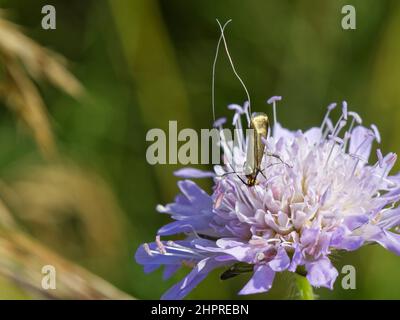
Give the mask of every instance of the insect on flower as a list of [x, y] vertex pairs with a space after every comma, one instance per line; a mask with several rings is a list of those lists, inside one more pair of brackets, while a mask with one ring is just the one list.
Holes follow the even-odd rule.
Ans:
[[[160, 213], [169, 214], [174, 221], [160, 228], [154, 242], [140, 246], [135, 254], [136, 261], [144, 267], [145, 272], [151, 272], [164, 265], [164, 278], [169, 278], [183, 266], [190, 266], [191, 270], [187, 276], [172, 287], [163, 295], [162, 299], [182, 299], [192, 290], [214, 269], [224, 268], [221, 279], [228, 279], [238, 275], [251, 275], [239, 294], [250, 294], [268, 292], [272, 286], [276, 273], [285, 271], [304, 274], [312, 286], [333, 289], [338, 273], [331, 261], [331, 255], [339, 251], [353, 251], [364, 245], [376, 243], [400, 256], [400, 209], [397, 204], [400, 199], [400, 174], [389, 175], [398, 157], [392, 151], [385, 155], [378, 149], [376, 153], [378, 162], [370, 164], [369, 159], [374, 143], [381, 143], [381, 137], [376, 126], [364, 127], [360, 115], [349, 109], [346, 102], [342, 102], [341, 115], [335, 123], [331, 118], [331, 112], [337, 107], [336, 103], [330, 104], [321, 125], [304, 131], [293, 131], [283, 128], [276, 118], [276, 103], [281, 97], [273, 97], [266, 101], [274, 107], [274, 126], [269, 130], [267, 119], [250, 113], [250, 98], [243, 107], [235, 104], [227, 107], [235, 111], [233, 122], [238, 137], [237, 145], [221, 138], [224, 164], [214, 166], [212, 195], [208, 194], [190, 179], [210, 177], [212, 173], [190, 168], [181, 169], [176, 175], [184, 179], [177, 183], [181, 192], [171, 204], [156, 206]], [[253, 139], [245, 136], [241, 121], [242, 116], [256, 129]], [[159, 238], [174, 235], [184, 235], [184, 239], [163, 241]], [[218, 119], [214, 125], [223, 131], [224, 120]], [[242, 172], [248, 181], [241, 177]]]
[[[266, 143], [269, 130], [269, 120], [267, 114], [261, 112], [257, 113], [251, 113], [251, 102], [249, 93], [243, 81], [237, 72], [231, 57], [224, 34], [224, 29], [232, 20], [228, 20], [223, 27], [217, 19], [217, 22], [220, 28], [221, 34], [217, 44], [216, 53], [213, 65], [212, 88], [212, 105], [214, 121], [215, 124], [215, 73], [216, 63], [219, 51], [221, 40], [223, 41], [226, 53], [233, 71], [238, 80], [239, 80], [245, 91], [248, 99], [245, 110], [241, 110], [240, 106], [232, 106], [232, 108], [238, 110], [242, 113], [247, 113], [252, 115], [247, 117], [250, 128], [249, 133], [247, 136], [247, 155], [243, 173], [247, 179], [245, 182], [236, 171], [223, 174], [225, 175], [235, 173], [244, 184], [250, 187], [254, 186], [257, 181], [257, 177], [260, 173], [266, 178], [261, 167], [262, 159], [265, 153]], [[277, 158], [283, 163], [283, 162], [278, 155], [267, 153], [267, 155]], [[274, 102], [274, 115], [276, 111]]]

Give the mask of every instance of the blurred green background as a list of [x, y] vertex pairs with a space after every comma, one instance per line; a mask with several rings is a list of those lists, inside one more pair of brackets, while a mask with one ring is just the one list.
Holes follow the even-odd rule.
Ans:
[[[132, 258], [139, 244], [152, 241], [158, 228], [167, 222], [168, 218], [155, 212], [155, 205], [170, 202], [177, 192], [176, 179], [171, 173], [180, 166], [149, 166], [145, 159], [147, 130], [155, 127], [167, 129], [169, 120], [178, 120], [178, 128], [209, 128], [212, 122], [211, 103], [211, 68], [219, 33], [215, 19], [233, 19], [226, 33], [232, 56], [252, 98], [253, 110], [270, 112], [265, 102], [272, 95], [284, 96], [277, 113], [280, 122], [290, 129], [305, 129], [319, 124], [329, 102], [347, 100], [351, 108], [362, 116], [365, 124], [375, 123], [381, 131], [383, 152], [400, 152], [400, 87], [400, 2], [396, 0], [304, 1], [279, 0], [259, 1], [97, 0], [41, 1], [3, 0], [0, 7], [6, 9], [10, 20], [22, 26], [25, 34], [41, 44], [63, 55], [68, 61], [70, 70], [87, 90], [84, 98], [76, 100], [45, 83], [37, 84], [46, 104], [62, 162], [73, 165], [77, 178], [90, 172], [107, 188], [107, 194], [118, 208], [107, 211], [101, 201], [94, 196], [91, 201], [100, 203], [84, 208], [87, 214], [86, 227], [82, 229], [74, 214], [63, 214], [70, 220], [61, 222], [51, 217], [64, 210], [78, 210], [73, 206], [53, 206], [36, 200], [35, 191], [42, 193], [40, 186], [47, 185], [46, 197], [52, 197], [53, 184], [49, 184], [46, 168], [56, 165], [42, 157], [32, 137], [20, 128], [15, 115], [7, 108], [0, 108], [0, 175], [4, 180], [24, 197], [26, 183], [36, 182], [23, 207], [31, 213], [19, 219], [25, 231], [56, 252], [99, 275], [130, 295], [142, 299], [158, 299], [164, 291], [181, 278], [187, 269], [164, 283], [160, 270], [147, 276]], [[342, 290], [340, 274], [333, 292], [323, 288], [315, 292], [323, 299], [400, 299], [400, 258], [378, 246], [370, 246], [337, 258], [335, 264], [339, 271], [346, 264], [355, 265], [357, 272], [357, 290]], [[222, 282], [217, 271], [208, 277], [188, 298], [227, 299], [251, 299], [294, 298], [290, 275], [278, 276], [271, 292], [267, 294], [241, 297], [236, 294], [247, 281], [247, 275]], [[223, 53], [219, 58], [216, 80], [217, 116], [230, 116], [227, 103], [243, 103], [245, 96]], [[57, 30], [41, 29], [41, 7], [46, 4], [55, 5], [57, 12]], [[350, 3], [356, 7], [357, 30], [343, 30], [341, 26], [341, 7]], [[32, 297], [4, 278], [0, 283], [0, 298]], [[70, 203], [80, 195], [64, 181], [72, 175], [67, 174], [56, 179], [62, 194], [71, 193]], [[49, 216], [38, 217], [44, 204]], [[41, 168], [33, 177], [32, 166]], [[200, 182], [208, 192], [212, 185]], [[111, 218], [106, 212], [119, 212]]]

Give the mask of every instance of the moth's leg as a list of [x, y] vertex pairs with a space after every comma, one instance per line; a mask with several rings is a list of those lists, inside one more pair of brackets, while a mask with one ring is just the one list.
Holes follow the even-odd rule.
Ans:
[[276, 165], [281, 165], [285, 163], [271, 163], [273, 164], [269, 164], [265, 169], [262, 170], [264, 170]]
[[228, 172], [218, 176], [218, 177], [222, 177], [230, 174], [236, 174], [237, 176], [241, 181], [242, 182], [246, 185], [249, 186], [249, 185], [245, 180], [244, 181], [242, 177], [240, 177], [239, 173], [238, 173], [234, 170], [230, 164], [228, 164], [231, 169], [233, 170], [232, 172]]
[[267, 180], [268, 180], [265, 174], [264, 173], [266, 170], [267, 169], [273, 166], [277, 165], [281, 165], [283, 163], [271, 163], [273, 164], [269, 164], [266, 168], [259, 170], [259, 173], [261, 173], [263, 177]]
[[265, 169], [261, 169], [263, 170], [258, 170], [258, 172], [262, 174], [262, 175], [267, 181], [267, 178], [263, 171], [265, 171]]
[[291, 166], [282, 160], [280, 156], [279, 155], [267, 152], [266, 151], [266, 156], [268, 156], [273, 157], [277, 159], [282, 163], [280, 164], [284, 164], [290, 168], [292, 168], [292, 166]]
[[245, 181], [237, 174], [237, 176], [241, 181], [243, 183], [247, 186], [250, 186], [250, 184]]
[[221, 177], [231, 174], [236, 174], [236, 175], [241, 181], [243, 183], [248, 186], [249, 186], [251, 185], [244, 180], [243, 179], [237, 172], [229, 172], [227, 173], [222, 174], [224, 175], [220, 175], [217, 177]]
[[244, 176], [244, 173], [236, 172], [237, 171], [233, 171], [231, 172], [227, 172], [223, 174], [217, 176], [219, 177], [223, 177], [227, 175], [234, 174], [238, 174], [236, 175], [243, 174]]

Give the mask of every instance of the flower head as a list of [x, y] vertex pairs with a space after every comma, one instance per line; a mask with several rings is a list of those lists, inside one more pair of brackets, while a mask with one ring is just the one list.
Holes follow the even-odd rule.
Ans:
[[[368, 163], [373, 144], [380, 141], [380, 135], [375, 125], [368, 128], [361, 126], [361, 118], [355, 112], [349, 111], [344, 101], [341, 116], [335, 124], [328, 116], [337, 104], [331, 104], [320, 127], [313, 127], [305, 132], [288, 130], [275, 121], [271, 134], [265, 141], [266, 147], [256, 185], [250, 186], [243, 183], [248, 141], [243, 134], [238, 135], [243, 140], [236, 144], [222, 138], [221, 146], [224, 152], [225, 165], [213, 167], [215, 172], [213, 194], [209, 195], [189, 179], [178, 182], [181, 192], [171, 204], [156, 207], [159, 212], [169, 214], [175, 221], [158, 230], [158, 236], [185, 234], [187, 240], [175, 241], [161, 241], [158, 237], [155, 243], [141, 245], [136, 254], [137, 262], [144, 265], [146, 271], [152, 271], [161, 265], [165, 266], [165, 277], [169, 277], [183, 265], [192, 266], [192, 271], [162, 297], [166, 299], [181, 299], [215, 268], [224, 267], [233, 270], [241, 266], [253, 272], [250, 280], [238, 294], [248, 294], [266, 292], [271, 288], [276, 273], [284, 271], [298, 272], [300, 268], [304, 270], [311, 285], [315, 287], [326, 287], [332, 289], [338, 273], [330, 260], [330, 254], [337, 250], [353, 251], [368, 243], [375, 242], [400, 255], [400, 235], [392, 230], [400, 224], [400, 209], [395, 204], [400, 198], [400, 175], [388, 175], [398, 157], [393, 153], [384, 155], [377, 149], [378, 161], [372, 165]], [[179, 177], [190, 178], [210, 177], [210, 172], [204, 173], [198, 170], [184, 169], [179, 172]], [[250, 118], [246, 108], [231, 107], [235, 112], [235, 126], [242, 130], [241, 117]], [[279, 99], [269, 99], [274, 105]]]

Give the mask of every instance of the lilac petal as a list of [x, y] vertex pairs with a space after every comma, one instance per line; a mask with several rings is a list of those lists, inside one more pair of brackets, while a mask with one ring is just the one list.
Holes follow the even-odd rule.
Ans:
[[254, 273], [252, 277], [249, 281], [242, 289], [239, 294], [243, 295], [248, 294], [254, 294], [258, 293], [267, 292], [272, 286], [273, 281], [275, 276], [275, 272], [267, 265], [260, 265], [255, 268]]
[[174, 235], [174, 234], [191, 232], [204, 230], [208, 228], [208, 223], [203, 223], [203, 220], [197, 221], [194, 219], [190, 219], [190, 221], [178, 221], [172, 222], [162, 227], [158, 230], [157, 234], [161, 236]]
[[218, 248], [214, 240], [212, 240], [201, 238], [196, 237], [190, 242], [193, 247], [196, 248], [199, 246], [201, 246], [207, 248], [213, 248], [218, 249]]
[[378, 223], [379, 226], [383, 229], [390, 229], [399, 225], [400, 225], [400, 207], [397, 207], [397, 208], [385, 211], [382, 215]]
[[280, 124], [281, 123], [275, 123], [274, 127], [273, 128], [273, 136], [276, 141], [280, 138], [282, 137], [285, 139], [290, 139], [294, 137], [294, 133], [287, 129], [283, 128]]
[[178, 187], [179, 187], [181, 191], [191, 203], [195, 202], [201, 205], [205, 204], [204, 203], [208, 204], [212, 204], [212, 198], [194, 182], [189, 180], [178, 181]]
[[236, 259], [230, 255], [219, 255], [221, 256], [216, 256], [215, 259], [217, 261], [225, 262], [230, 261], [236, 261]]
[[[381, 203], [379, 208], [380, 210], [384, 208], [387, 205], [396, 202], [400, 200], [400, 189], [397, 185], [397, 187], [388, 192], [383, 196], [380, 197]], [[396, 181], [394, 181], [392, 182], [397, 184], [400, 182]]]
[[327, 232], [321, 232], [315, 245], [308, 249], [314, 254], [317, 254], [318, 257], [322, 255], [324, 256], [330, 253], [329, 251], [329, 247], [331, 238], [331, 234]]
[[311, 285], [315, 287], [324, 287], [328, 288], [332, 290], [333, 289], [333, 285], [338, 275], [338, 271], [334, 268], [330, 261], [326, 256], [316, 261], [306, 263], [307, 278]]
[[378, 166], [380, 167], [376, 168], [374, 173], [379, 176], [387, 177], [385, 176], [388, 174], [394, 165], [397, 159], [397, 155], [395, 153], [389, 152], [382, 160], [382, 167]]
[[253, 259], [251, 255], [251, 246], [236, 246], [238, 247], [234, 247], [227, 249], [222, 250], [223, 253], [226, 254], [230, 255], [236, 259], [237, 260], [243, 262], [251, 262]]
[[397, 154], [395, 153], [390, 152], [384, 159], [385, 160], [387, 165], [386, 170], [390, 171], [397, 160]]
[[350, 251], [356, 250], [362, 246], [364, 242], [364, 240], [361, 236], [357, 236], [351, 235], [351, 233], [344, 225], [343, 227], [339, 227], [333, 234], [329, 245], [335, 248]]
[[179, 216], [185, 216], [202, 215], [211, 214], [212, 210], [213, 202], [212, 198], [206, 192], [200, 188], [193, 182], [189, 180], [178, 181], [178, 185], [182, 193], [176, 197], [175, 202], [164, 206], [157, 206], [157, 210], [162, 213], [172, 214], [175, 219]]
[[210, 231], [210, 225], [213, 215], [213, 201], [211, 196], [210, 196], [193, 182], [189, 180], [178, 181], [178, 185], [182, 193], [176, 197], [175, 202], [167, 205], [168, 206], [157, 206], [157, 210], [162, 213], [166, 213], [172, 215], [172, 218], [179, 221], [172, 222], [163, 227], [159, 230], [159, 235], [170, 235], [183, 232], [201, 231], [206, 232]]
[[[236, 243], [232, 242], [231, 245], [233, 246], [227, 246], [226, 248], [222, 248], [213, 246], [206, 246], [199, 244], [201, 245], [195, 244], [196, 248], [206, 251], [218, 253], [221, 253], [225, 255], [229, 255], [236, 259], [237, 261], [246, 262], [252, 262], [253, 258], [253, 255], [251, 255], [252, 251], [252, 246], [247, 244], [245, 245], [242, 243]], [[223, 243], [222, 243], [223, 246], [225, 244]], [[221, 241], [220, 244], [221, 245]]]
[[268, 105], [269, 104], [272, 104], [273, 102], [282, 100], [282, 97], [280, 96], [273, 96], [271, 97], [267, 100]]
[[368, 239], [378, 243], [385, 248], [393, 252], [398, 255], [400, 255], [400, 235], [386, 230], [383, 230], [378, 227], [374, 226], [376, 230], [380, 229], [381, 230], [377, 232]]
[[314, 127], [312, 128], [311, 128], [304, 133], [304, 135], [310, 145], [314, 145], [320, 142], [321, 141], [322, 133], [320, 128], [318, 127]]
[[273, 260], [269, 262], [269, 265], [273, 271], [280, 272], [287, 269], [289, 267], [290, 263], [290, 259], [287, 254], [285, 249], [282, 247], [280, 247], [276, 255]]
[[215, 175], [215, 173], [211, 171], [205, 171], [193, 168], [182, 168], [184, 169], [180, 169], [174, 172], [174, 175], [181, 178], [205, 178], [214, 177]]
[[386, 238], [386, 239], [384, 242], [386, 246], [387, 249], [397, 254], [398, 255], [400, 255], [400, 235], [390, 231], [386, 231], [385, 229], [384, 234]]
[[385, 206], [390, 205], [398, 201], [400, 197], [400, 194], [390, 195], [390, 191], [383, 196], [376, 198], [376, 208], [373, 209], [371, 213], [374, 218], [376, 215], [377, 214], [383, 210]]
[[[254, 259], [249, 254], [251, 247], [248, 245], [243, 245], [243, 243], [239, 243], [239, 245], [232, 243], [233, 247], [222, 248], [218, 246], [214, 241], [209, 243], [203, 243], [197, 242], [195, 245], [196, 248], [204, 252], [208, 252], [216, 254], [221, 254], [215, 259], [219, 261], [224, 261], [233, 260], [245, 262], [250, 262]], [[228, 260], [228, 256], [230, 257]]]
[[320, 230], [315, 228], [311, 228], [303, 230], [300, 240], [301, 244], [305, 246], [312, 245], [313, 245], [317, 242], [319, 233], [320, 233]]
[[298, 245], [296, 245], [294, 254], [293, 255], [292, 260], [288, 269], [289, 271], [294, 272], [296, 271], [297, 267], [298, 266], [303, 264], [303, 258], [300, 246]]
[[269, 211], [264, 215], [264, 220], [265, 224], [275, 231], [279, 232], [280, 230], [280, 226], [278, 225], [276, 220]]
[[219, 262], [211, 258], [207, 258], [198, 262], [198, 263], [187, 276], [168, 290], [161, 298], [163, 300], [177, 300], [182, 299], [200, 283], [212, 270], [224, 264], [223, 262]]
[[353, 251], [359, 249], [364, 243], [364, 241], [362, 237], [358, 236], [348, 236], [350, 237], [345, 237], [341, 243], [337, 248], [349, 251]]
[[383, 157], [382, 153], [380, 149], [377, 149], [376, 152], [378, 160], [379, 167], [382, 168], [384, 163], [383, 162]]
[[[135, 255], [135, 259], [137, 263], [144, 265], [172, 265], [181, 264], [182, 260], [200, 260], [203, 256], [196, 252], [192, 244], [188, 241], [176, 241], [175, 243], [181, 247], [171, 248], [167, 243], [163, 242], [163, 243], [167, 248], [167, 254], [164, 254], [159, 251], [156, 243], [154, 242], [147, 244], [141, 245], [137, 250]], [[151, 270], [150, 266], [147, 270]]]
[[349, 230], [353, 230], [367, 223], [369, 220], [368, 216], [364, 215], [356, 215], [348, 216], [344, 218], [344, 224]]
[[216, 241], [217, 246], [224, 249], [230, 248], [238, 246], [243, 246], [245, 243], [241, 240], [237, 238], [221, 238]]
[[371, 132], [371, 130], [366, 128], [362, 126], [357, 126], [352, 130], [351, 135], [349, 150], [349, 154], [354, 154], [360, 157], [366, 161], [368, 161], [371, 150], [371, 148], [374, 137]]
[[154, 264], [150, 264], [148, 265], [144, 265], [143, 269], [145, 273], [149, 273], [153, 272], [159, 268], [160, 266], [161, 265]]
[[168, 279], [172, 276], [179, 270], [182, 265], [183, 264], [178, 264], [176, 265], [169, 265], [165, 266], [163, 274], [163, 280], [167, 280]]

